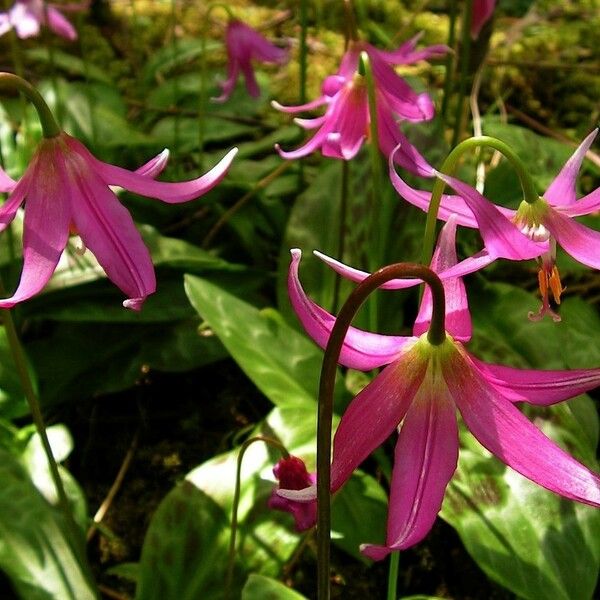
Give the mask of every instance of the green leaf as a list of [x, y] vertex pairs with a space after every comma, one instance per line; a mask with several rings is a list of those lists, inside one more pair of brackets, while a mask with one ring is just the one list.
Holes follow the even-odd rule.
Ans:
[[[175, 67], [179, 65], [193, 60], [202, 55], [203, 51], [203, 42], [199, 39], [185, 38], [187, 39], [177, 39], [172, 43], [161, 48], [149, 58], [141, 72], [141, 77], [147, 85], [150, 85], [164, 76], [168, 72]], [[221, 47], [222, 44], [210, 41], [205, 41], [205, 49], [207, 53], [213, 52]]]
[[[192, 305], [218, 336], [231, 355], [257, 387], [276, 405], [283, 407], [308, 405], [314, 407], [316, 402], [321, 361], [321, 353], [312, 342], [285, 323], [277, 312], [271, 309], [261, 311], [209, 282], [194, 276], [185, 275], [185, 289]], [[340, 380], [337, 389], [338, 398], [346, 393]]]
[[271, 578], [256, 574], [251, 574], [248, 579], [242, 591], [241, 600], [306, 600], [306, 597], [291, 589], [280, 582]]
[[2, 486], [0, 493], [0, 567], [7, 574], [20, 597], [29, 600], [92, 600], [97, 597], [91, 573], [85, 559], [71, 539], [62, 514], [45, 500], [30, 480], [28, 474], [15, 457], [0, 448], [0, 479]]
[[223, 587], [227, 563], [228, 538], [227, 517], [221, 508], [208, 496], [189, 481], [185, 481], [172, 490], [161, 503], [150, 523], [143, 545], [139, 569], [139, 580], [136, 596], [137, 600], [162, 600], [175, 597], [179, 600], [222, 599], [224, 592]]
[[86, 78], [110, 85], [114, 84], [106, 70], [100, 68], [75, 56], [66, 53], [56, 48], [52, 48], [52, 55], [47, 48], [36, 47], [25, 50], [26, 58], [46, 64], [53, 65], [71, 75], [81, 76]]

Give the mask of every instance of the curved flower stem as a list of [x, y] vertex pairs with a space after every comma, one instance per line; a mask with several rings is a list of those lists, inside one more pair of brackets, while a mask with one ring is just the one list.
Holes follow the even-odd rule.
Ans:
[[[443, 174], [452, 175], [461, 156], [467, 151], [481, 147], [490, 147], [500, 152], [509, 160], [516, 171], [521, 183], [525, 202], [532, 203], [536, 202], [539, 198], [534, 182], [526, 167], [519, 157], [506, 143], [491, 136], [477, 136], [465, 140], [456, 146], [445, 159], [440, 169]], [[445, 185], [441, 179], [437, 178], [434, 184], [428, 211], [423, 242], [422, 264], [429, 264], [432, 256], [435, 239], [435, 229], [438, 211]]]
[[11, 73], [5, 72], [0, 72], [0, 90], [10, 89], [21, 92], [26, 98], [32, 102], [38, 114], [42, 128], [43, 134], [45, 138], [51, 138], [57, 136], [62, 132], [47, 104], [39, 92], [31, 84], [21, 77]]
[[397, 600], [397, 584], [399, 567], [400, 553], [399, 551], [393, 551], [390, 553], [389, 568], [388, 581], [387, 600]]
[[473, 0], [466, 0], [465, 3], [461, 32], [462, 39], [461, 43], [460, 62], [460, 68], [459, 91], [456, 108], [454, 128], [451, 146], [454, 147], [458, 143], [462, 130], [464, 107], [464, 102], [466, 94], [468, 74], [470, 61], [470, 49], [471, 45], [470, 26], [472, 19]]
[[318, 600], [329, 600], [330, 596], [330, 552], [331, 504], [330, 486], [331, 440], [333, 408], [333, 397], [337, 365], [347, 331], [356, 313], [370, 294], [386, 282], [396, 278], [411, 277], [421, 279], [429, 285], [432, 293], [433, 305], [431, 324], [427, 336], [429, 342], [433, 345], [440, 345], [445, 339], [445, 295], [441, 280], [432, 270], [425, 266], [412, 263], [397, 263], [377, 270], [359, 284], [350, 295], [342, 307], [333, 327], [325, 351], [320, 378], [318, 410], [317, 441], [317, 505], [318, 509], [317, 528], [318, 574]]
[[238, 510], [240, 497], [241, 483], [241, 471], [243, 459], [246, 451], [254, 442], [262, 442], [279, 450], [284, 458], [289, 458], [289, 453], [282, 443], [272, 438], [260, 435], [248, 439], [241, 445], [238, 456], [237, 462], [235, 486], [232, 508], [231, 525], [231, 531], [228, 555], [228, 560], [224, 592], [224, 596], [226, 599], [230, 598], [235, 560], [235, 551], [238, 522]]

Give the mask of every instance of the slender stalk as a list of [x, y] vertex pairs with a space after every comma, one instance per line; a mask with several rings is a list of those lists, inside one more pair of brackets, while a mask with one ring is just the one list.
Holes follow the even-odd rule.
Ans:
[[[171, 12], [170, 16], [171, 20], [171, 31], [173, 48], [172, 57], [175, 63], [177, 56], [177, 39], [176, 28], [178, 21], [177, 22], [176, 0], [171, 0]], [[180, 121], [179, 114], [175, 114], [174, 120], [173, 139], [173, 156], [176, 157], [178, 153], [180, 144]], [[174, 103], [178, 103], [179, 89], [179, 83], [176, 74], [173, 78], [173, 87]]]
[[[454, 62], [454, 51], [447, 52], [445, 63], [445, 76], [443, 96], [441, 111], [441, 117], [442, 129], [445, 124], [447, 116], [449, 102], [453, 86]], [[449, 0], [449, 18], [448, 47], [453, 51], [455, 46], [456, 36], [457, 0]]]
[[413, 277], [421, 279], [429, 285], [432, 292], [433, 303], [432, 318], [427, 340], [434, 345], [440, 345], [445, 339], [445, 298], [443, 286], [438, 276], [428, 267], [411, 263], [398, 263], [379, 269], [361, 282], [352, 292], [342, 307], [333, 327], [325, 351], [320, 378], [318, 409], [317, 440], [317, 500], [318, 506], [317, 531], [318, 575], [318, 600], [330, 600], [330, 549], [331, 503], [330, 485], [331, 443], [334, 389], [337, 365], [347, 331], [358, 310], [372, 292], [391, 279], [403, 277]]
[[231, 532], [228, 556], [228, 560], [225, 584], [225, 591], [224, 595], [226, 599], [230, 598], [235, 560], [235, 551], [238, 523], [238, 511], [241, 489], [241, 471], [243, 459], [246, 451], [254, 442], [262, 442], [279, 450], [284, 458], [289, 458], [289, 453], [285, 447], [279, 441], [262, 435], [258, 435], [248, 439], [242, 445], [239, 452], [237, 462], [234, 494], [232, 506], [231, 525]]
[[389, 567], [388, 578], [388, 583], [387, 600], [397, 600], [397, 587], [400, 555], [400, 551], [394, 551], [390, 553]]
[[[50, 30], [47, 26], [44, 33], [44, 41], [48, 54], [50, 69], [50, 78], [55, 97], [55, 106], [56, 118], [59, 124], [62, 120], [63, 114], [63, 108], [62, 99], [58, 83], [56, 65], [53, 44], [51, 38]], [[44, 17], [46, 25], [49, 21], [48, 8], [48, 4], [44, 3]]]
[[453, 148], [457, 144], [462, 132], [464, 111], [464, 103], [466, 94], [468, 74], [470, 61], [470, 49], [471, 45], [470, 26], [472, 19], [472, 8], [473, 0], [466, 0], [461, 29], [460, 75], [459, 84], [459, 91], [455, 114], [455, 121], [452, 141], [451, 145]]
[[[445, 159], [440, 169], [443, 174], [452, 175], [460, 158], [465, 152], [475, 148], [484, 147], [490, 147], [502, 153], [511, 163], [520, 179], [525, 201], [532, 203], [536, 202], [539, 198], [534, 182], [526, 167], [519, 157], [506, 143], [490, 136], [479, 136], [465, 140], [455, 147]], [[443, 192], [446, 184], [438, 177], [434, 184], [427, 216], [423, 244], [422, 264], [429, 264], [433, 252], [437, 215]]]
[[344, 0], [344, 9], [346, 17], [346, 48], [347, 48], [349, 40], [354, 41], [358, 41], [359, 37], [357, 23], [356, 19], [355, 12], [352, 0]]
[[61, 132], [61, 130], [48, 106], [39, 92], [28, 82], [22, 78], [14, 74], [6, 72], [0, 72], [0, 90], [4, 90], [8, 89], [21, 92], [35, 107], [39, 117], [45, 139], [58, 136]]

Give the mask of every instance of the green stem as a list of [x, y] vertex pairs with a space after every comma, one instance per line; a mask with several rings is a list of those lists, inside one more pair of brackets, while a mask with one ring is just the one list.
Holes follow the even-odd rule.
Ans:
[[31, 101], [37, 111], [45, 138], [51, 138], [60, 135], [61, 130], [48, 106], [39, 92], [32, 85], [22, 78], [14, 74], [6, 72], [0, 72], [0, 90], [4, 90], [9, 89], [21, 92], [27, 99]]
[[443, 286], [438, 276], [428, 267], [411, 263], [398, 263], [380, 269], [369, 276], [354, 289], [342, 307], [333, 327], [326, 347], [321, 371], [319, 389], [317, 436], [317, 497], [318, 515], [317, 520], [318, 590], [318, 600], [330, 600], [330, 550], [331, 504], [330, 484], [331, 442], [334, 388], [339, 358], [347, 332], [358, 310], [370, 294], [386, 282], [396, 278], [413, 277], [423, 280], [429, 285], [432, 292], [433, 304], [431, 325], [427, 335], [429, 342], [433, 345], [439, 345], [445, 341], [445, 298]]
[[445, 76], [443, 96], [441, 111], [441, 117], [442, 129], [446, 121], [449, 102], [453, 85], [454, 58], [455, 56], [454, 51], [456, 28], [457, 4], [457, 0], [449, 0], [449, 19], [448, 46], [452, 50], [447, 53], [445, 63]]
[[[178, 23], [177, 19], [176, 0], [171, 0], [171, 12], [170, 16], [171, 20], [171, 29], [173, 48], [172, 57], [175, 63], [177, 55], [177, 40], [176, 27]], [[180, 118], [178, 113], [176, 113], [174, 118], [173, 141], [173, 153], [174, 159], [178, 154], [179, 149], [180, 127]], [[173, 79], [173, 93], [175, 101], [175, 105], [178, 101], [179, 91], [179, 83], [176, 74]]]
[[352, 0], [344, 0], [344, 7], [346, 18], [346, 49], [348, 46], [348, 41], [358, 41], [359, 37], [357, 23], [356, 19], [355, 12]]
[[228, 555], [228, 560], [225, 584], [225, 591], [224, 595], [226, 599], [230, 597], [233, 578], [233, 573], [235, 562], [236, 541], [238, 525], [238, 512], [241, 489], [241, 471], [243, 459], [246, 451], [254, 442], [262, 442], [279, 450], [284, 458], [289, 458], [289, 453], [285, 447], [279, 441], [262, 435], [258, 435], [248, 439], [242, 445], [239, 452], [237, 460], [235, 487], [232, 505], [231, 527], [231, 531]]
[[[535, 203], [539, 198], [534, 182], [526, 167], [519, 157], [506, 143], [490, 136], [478, 136], [465, 140], [455, 147], [445, 159], [440, 169], [441, 174], [452, 175], [460, 158], [465, 152], [478, 147], [490, 147], [502, 153], [512, 164], [515, 169], [520, 180], [525, 201], [529, 203]], [[429, 264], [433, 251], [435, 239], [437, 215], [443, 192], [446, 184], [438, 177], [434, 184], [428, 210], [423, 245], [422, 264]]]
[[453, 136], [451, 146], [454, 147], [458, 142], [462, 131], [464, 108], [470, 59], [470, 48], [471, 44], [470, 27], [472, 19], [472, 8], [473, 0], [466, 0], [461, 31], [460, 75], [458, 99], [455, 114], [455, 120]]
[[387, 600], [397, 600], [397, 588], [399, 565], [400, 555], [400, 551], [393, 551], [390, 555], [389, 566], [388, 579], [388, 583]]

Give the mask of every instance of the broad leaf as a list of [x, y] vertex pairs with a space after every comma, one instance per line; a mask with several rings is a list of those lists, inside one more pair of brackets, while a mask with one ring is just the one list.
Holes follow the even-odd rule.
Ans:
[[241, 600], [306, 600], [306, 597], [291, 589], [280, 582], [271, 578], [256, 574], [251, 574], [248, 579], [242, 591]]

